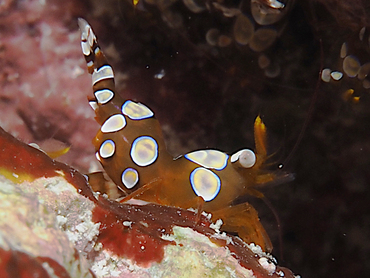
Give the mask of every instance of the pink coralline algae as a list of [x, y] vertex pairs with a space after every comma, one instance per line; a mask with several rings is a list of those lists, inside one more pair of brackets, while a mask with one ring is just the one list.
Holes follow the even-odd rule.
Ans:
[[86, 138], [93, 138], [97, 126], [93, 119], [93, 114], [86, 105], [87, 94], [86, 89], [91, 83], [89, 77], [83, 74], [85, 69], [84, 62], [80, 54], [79, 39], [79, 32], [75, 27], [77, 14], [83, 9], [83, 4], [72, 0], [62, 1], [2, 1], [0, 5], [0, 25], [1, 31], [0, 54], [0, 84], [1, 88], [0, 99], [0, 107], [2, 114], [7, 116], [0, 119], [1, 126], [26, 142], [34, 142], [43, 147], [51, 139], [72, 147], [71, 152], [64, 157], [64, 161], [74, 165], [79, 165], [80, 169], [87, 171], [94, 159], [93, 154], [86, 145]]

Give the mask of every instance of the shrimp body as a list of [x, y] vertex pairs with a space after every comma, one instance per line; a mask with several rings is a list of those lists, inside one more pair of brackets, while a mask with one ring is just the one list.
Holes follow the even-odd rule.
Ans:
[[271, 243], [258, 218], [257, 213], [252, 206], [247, 203], [232, 205], [239, 196], [252, 195], [259, 197], [263, 196], [255, 187], [261, 184], [274, 180], [277, 175], [260, 169], [266, 159], [266, 129], [260, 117], [256, 118], [254, 125], [256, 152], [249, 149], [242, 149], [231, 156], [218, 150], [210, 149], [194, 151], [175, 159], [167, 152], [160, 125], [153, 111], [144, 104], [127, 99], [116, 93], [114, 82], [114, 73], [100, 48], [91, 26], [83, 19], [79, 19], [79, 24], [81, 31], [81, 46], [89, 71], [92, 75], [92, 82], [94, 98], [90, 103], [96, 114], [96, 121], [102, 126], [93, 141], [96, 151], [96, 156], [111, 179], [127, 196], [124, 200], [134, 198], [169, 206], [199, 209], [212, 213], [214, 220], [221, 218], [224, 223], [224, 229], [236, 232], [248, 242], [254, 242], [259, 245], [265, 250], [272, 250]]

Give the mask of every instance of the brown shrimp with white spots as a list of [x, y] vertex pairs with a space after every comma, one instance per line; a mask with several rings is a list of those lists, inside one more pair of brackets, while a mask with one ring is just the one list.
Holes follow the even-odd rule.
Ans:
[[263, 169], [263, 165], [267, 158], [266, 141], [266, 128], [260, 117], [256, 118], [254, 128], [256, 153], [249, 149], [244, 149], [230, 155], [215, 149], [199, 150], [174, 158], [167, 152], [160, 125], [152, 110], [144, 104], [123, 98], [115, 90], [113, 70], [102, 52], [91, 27], [85, 20], [80, 18], [79, 24], [81, 31], [81, 44], [83, 53], [87, 62], [88, 70], [92, 75], [94, 98], [90, 103], [96, 114], [96, 120], [101, 126], [93, 142], [96, 149], [96, 156], [111, 179], [123, 193], [124, 197], [121, 202], [134, 198], [167, 206], [198, 209], [212, 214], [212, 220], [222, 219], [223, 223], [222, 230], [235, 232], [247, 242], [252, 242], [259, 245], [266, 251], [272, 251], [271, 241], [260, 222], [256, 210], [248, 203], [234, 204], [235, 199], [247, 195], [264, 197], [256, 188], [260, 185], [282, 179], [281, 175]]

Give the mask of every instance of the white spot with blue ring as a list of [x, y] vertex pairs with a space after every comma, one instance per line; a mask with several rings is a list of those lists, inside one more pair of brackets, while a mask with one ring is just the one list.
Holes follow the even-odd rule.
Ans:
[[227, 164], [228, 156], [228, 155], [220, 151], [216, 150], [208, 149], [210, 150], [201, 150], [192, 152], [185, 155], [185, 158], [199, 165], [210, 169], [221, 170], [225, 168]]
[[219, 177], [215, 173], [208, 169], [202, 167], [198, 167], [191, 172], [190, 177], [190, 181], [192, 188], [196, 195], [202, 197], [206, 202], [211, 201], [217, 196], [221, 188], [221, 181]]
[[96, 101], [89, 101], [89, 105], [92, 107], [94, 111], [98, 108], [98, 105]]
[[114, 115], [113, 115], [106, 120], [101, 127], [101, 132], [106, 133], [114, 132], [118, 131], [122, 129], [126, 126], [126, 121], [125, 117], [121, 114], [116, 114]]
[[81, 45], [82, 51], [85, 56], [89, 56], [90, 54], [91, 48], [88, 42], [86, 41], [81, 41]]
[[92, 84], [94, 85], [100, 81], [102, 80], [109, 79], [113, 79], [114, 77], [113, 71], [112, 67], [108, 65], [105, 65], [101, 67], [97, 70], [95, 68], [94, 71], [92, 74]]
[[127, 189], [131, 189], [138, 183], [139, 179], [139, 175], [137, 171], [135, 169], [131, 168], [126, 168], [123, 172], [121, 178], [123, 184]]
[[114, 93], [111, 90], [107, 89], [103, 89], [101, 90], [95, 91], [94, 94], [98, 103], [102, 104], [106, 104], [108, 102], [114, 97]]
[[136, 138], [132, 145], [131, 148], [130, 154], [133, 161], [133, 162], [139, 166], [146, 166], [150, 165], [155, 162], [158, 157], [158, 145], [156, 141], [151, 137], [147, 136], [143, 136]]
[[109, 140], [105, 140], [101, 145], [99, 150], [99, 154], [101, 158], [108, 158], [112, 156], [115, 152], [115, 142], [114, 144], [113, 140], [107, 139]]
[[81, 18], [79, 18], [78, 21], [79, 26], [81, 30], [81, 45], [83, 53], [86, 56], [90, 55], [90, 52], [93, 45], [94, 41], [96, 41], [96, 37], [90, 26], [87, 22], [87, 21]]
[[148, 107], [141, 103], [137, 103], [130, 100], [127, 100], [122, 106], [122, 113], [130, 118], [130, 119], [135, 120], [140, 120], [152, 117], [154, 114]]

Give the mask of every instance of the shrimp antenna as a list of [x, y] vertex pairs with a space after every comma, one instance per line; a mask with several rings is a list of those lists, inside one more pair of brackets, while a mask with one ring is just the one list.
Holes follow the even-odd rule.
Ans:
[[275, 208], [267, 197], [266, 198], [265, 196], [261, 198], [266, 205], [272, 212], [274, 216], [277, 225], [278, 231], [279, 250], [279, 256], [281, 261], [284, 261], [283, 254], [283, 247], [282, 232], [281, 221]]
[[288, 156], [281, 165], [281, 168], [285, 166], [291, 159], [296, 152], [301, 142], [309, 124], [312, 118], [313, 113], [317, 99], [319, 93], [319, 89], [321, 81], [321, 77], [323, 68], [323, 60], [324, 56], [323, 51], [322, 41], [323, 40], [319, 39], [320, 47], [320, 68], [318, 78], [315, 86], [315, 90], [310, 102], [310, 105], [308, 109], [307, 116], [302, 127], [297, 140], [293, 148]]

